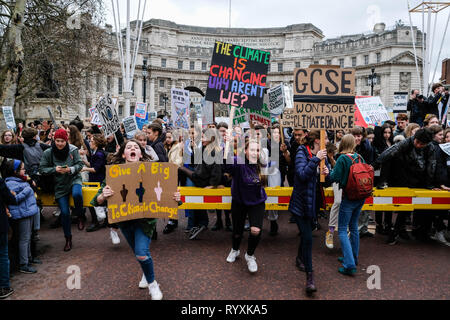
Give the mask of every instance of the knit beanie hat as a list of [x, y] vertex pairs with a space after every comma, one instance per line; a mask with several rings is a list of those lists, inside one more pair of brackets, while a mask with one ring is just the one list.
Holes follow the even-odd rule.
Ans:
[[55, 141], [57, 139], [62, 139], [66, 141], [67, 143], [68, 141], [68, 135], [66, 130], [62, 128], [60, 129], [59, 129], [55, 132], [54, 137]]

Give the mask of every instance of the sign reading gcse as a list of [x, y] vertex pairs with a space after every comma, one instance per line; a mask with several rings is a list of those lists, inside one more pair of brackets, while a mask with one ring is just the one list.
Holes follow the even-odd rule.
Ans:
[[270, 58], [270, 52], [263, 51], [217, 41], [216, 41], [213, 53], [206, 95], [206, 100], [224, 104], [252, 109], [260, 109], [263, 104], [264, 90], [266, 86], [267, 75]]
[[294, 71], [294, 109], [285, 109], [282, 122], [283, 126], [290, 127], [301, 127], [307, 129], [326, 129], [330, 130], [347, 129], [354, 127], [355, 101], [355, 96], [354, 92], [355, 84], [355, 71], [350, 69], [328, 68], [314, 67], [316, 68], [298, 69]]
[[177, 211], [178, 209], [178, 204], [172, 197], [177, 190], [178, 168], [175, 164], [152, 162], [140, 162], [136, 163], [106, 166], [106, 182], [114, 192], [114, 196], [108, 199], [108, 219], [109, 223], [114, 223], [144, 218], [163, 218], [178, 219]]

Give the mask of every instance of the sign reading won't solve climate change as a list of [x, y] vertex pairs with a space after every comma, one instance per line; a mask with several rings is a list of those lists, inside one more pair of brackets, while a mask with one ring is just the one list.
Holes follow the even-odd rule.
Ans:
[[351, 69], [343, 69], [331, 67], [314, 67], [305, 69], [296, 69], [294, 72], [294, 109], [285, 109], [282, 122], [283, 126], [295, 127], [299, 127], [307, 129], [335, 130], [340, 129], [348, 129], [354, 127], [355, 103], [354, 89], [355, 87], [355, 71]]
[[109, 223], [114, 223], [145, 218], [163, 218], [178, 219], [178, 203], [172, 198], [177, 189], [178, 173], [178, 168], [175, 164], [151, 162], [139, 162], [130, 164], [112, 165], [106, 167], [106, 182], [114, 192], [114, 195], [108, 199], [108, 219]]
[[206, 100], [219, 103], [240, 107], [259, 110], [263, 104], [264, 90], [266, 86], [267, 75], [270, 58], [270, 52], [264, 51], [227, 43], [216, 41], [211, 62], [210, 72], [206, 94]]

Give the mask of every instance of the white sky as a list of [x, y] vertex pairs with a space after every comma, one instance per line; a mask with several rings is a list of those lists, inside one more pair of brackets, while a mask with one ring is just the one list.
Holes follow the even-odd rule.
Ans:
[[[387, 27], [393, 26], [397, 20], [401, 19], [405, 24], [409, 25], [409, 19], [406, 0], [339, 0], [318, 0], [314, 1], [302, 0], [231, 0], [231, 27], [257, 28], [272, 27], [284, 27], [291, 24], [306, 23], [312, 23], [322, 31], [325, 38], [332, 38], [342, 35], [359, 33], [371, 31], [375, 23], [380, 22], [386, 23]], [[179, 24], [213, 27], [228, 27], [229, 21], [229, 0], [148, 0], [143, 20], [154, 18], [169, 20]], [[433, 58], [432, 63], [432, 73], [435, 66], [440, 45], [450, 9], [448, 8], [439, 14], [437, 24]], [[104, 0], [107, 11], [107, 17], [106, 22], [114, 26], [111, 0]], [[450, 57], [449, 31], [439, 60]], [[422, 15], [418, 13], [412, 13], [412, 19], [414, 25], [422, 29]], [[126, 14], [126, 0], [118, 0], [120, 8], [122, 25], [125, 20]], [[139, 0], [131, 0], [131, 13], [132, 21], [136, 19]], [[409, 0], [411, 8], [423, 2], [416, 0]], [[440, 76], [442, 64], [438, 63], [436, 80]], [[145, 0], [141, 0], [142, 7]]]

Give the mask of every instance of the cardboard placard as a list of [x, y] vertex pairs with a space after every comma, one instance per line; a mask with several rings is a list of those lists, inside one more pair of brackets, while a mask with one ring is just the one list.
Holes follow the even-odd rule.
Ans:
[[136, 102], [135, 113], [135, 117], [141, 119], [146, 119], [147, 115], [147, 105], [146, 103], [142, 103]]
[[282, 126], [291, 127], [301, 127], [307, 129], [325, 129], [329, 130], [346, 129], [351, 129], [354, 125], [354, 103], [355, 71], [351, 69], [332, 68], [321, 66], [315, 66], [315, 67], [303, 69], [299, 68], [294, 70], [294, 109], [285, 109], [283, 115]]
[[409, 98], [408, 92], [394, 92], [394, 94], [393, 111], [397, 113], [403, 112], [407, 112], [408, 96]]
[[260, 109], [263, 103], [263, 99], [270, 59], [270, 52], [245, 47], [222, 42], [216, 40], [213, 53], [206, 95], [206, 100], [224, 104], [252, 109]]
[[100, 120], [102, 124], [102, 128], [106, 137], [107, 137], [115, 133], [120, 127], [119, 117], [118, 116], [115, 108], [115, 104], [114, 99], [108, 94], [104, 95], [106, 96], [101, 97], [95, 107], [99, 115]]
[[391, 119], [386, 109], [381, 101], [380, 97], [366, 97], [364, 98], [356, 98], [355, 101], [357, 108], [361, 115], [361, 117], [357, 124], [365, 127], [372, 126], [383, 126], [384, 122]]
[[12, 107], [10, 106], [3, 106], [2, 109], [3, 113], [7, 128], [11, 130], [14, 130], [16, 127], [16, 125]]
[[271, 114], [278, 115], [282, 114], [285, 108], [284, 91], [284, 85], [280, 84], [280, 85], [270, 89], [268, 93], [269, 104], [268, 107], [270, 111]]
[[124, 118], [122, 121], [124, 125], [124, 129], [127, 134], [127, 135], [131, 136], [135, 136], [134, 135], [138, 129], [137, 122], [136, 124], [136, 119], [134, 116], [131, 116]]
[[178, 204], [172, 197], [177, 190], [178, 178], [178, 168], [175, 164], [154, 162], [138, 162], [129, 164], [113, 165], [106, 166], [106, 183], [114, 191], [114, 195], [108, 199], [108, 223], [114, 223], [145, 218], [163, 218], [178, 219]]
[[176, 128], [181, 128], [188, 129], [190, 128], [189, 123], [189, 116], [190, 112], [189, 110], [190, 94], [188, 90], [178, 89], [173, 87], [171, 90], [172, 114], [173, 126]]
[[101, 122], [96, 108], [94, 107], [93, 107], [89, 109], [89, 111], [91, 119], [90, 123], [98, 126], [101, 127]]

